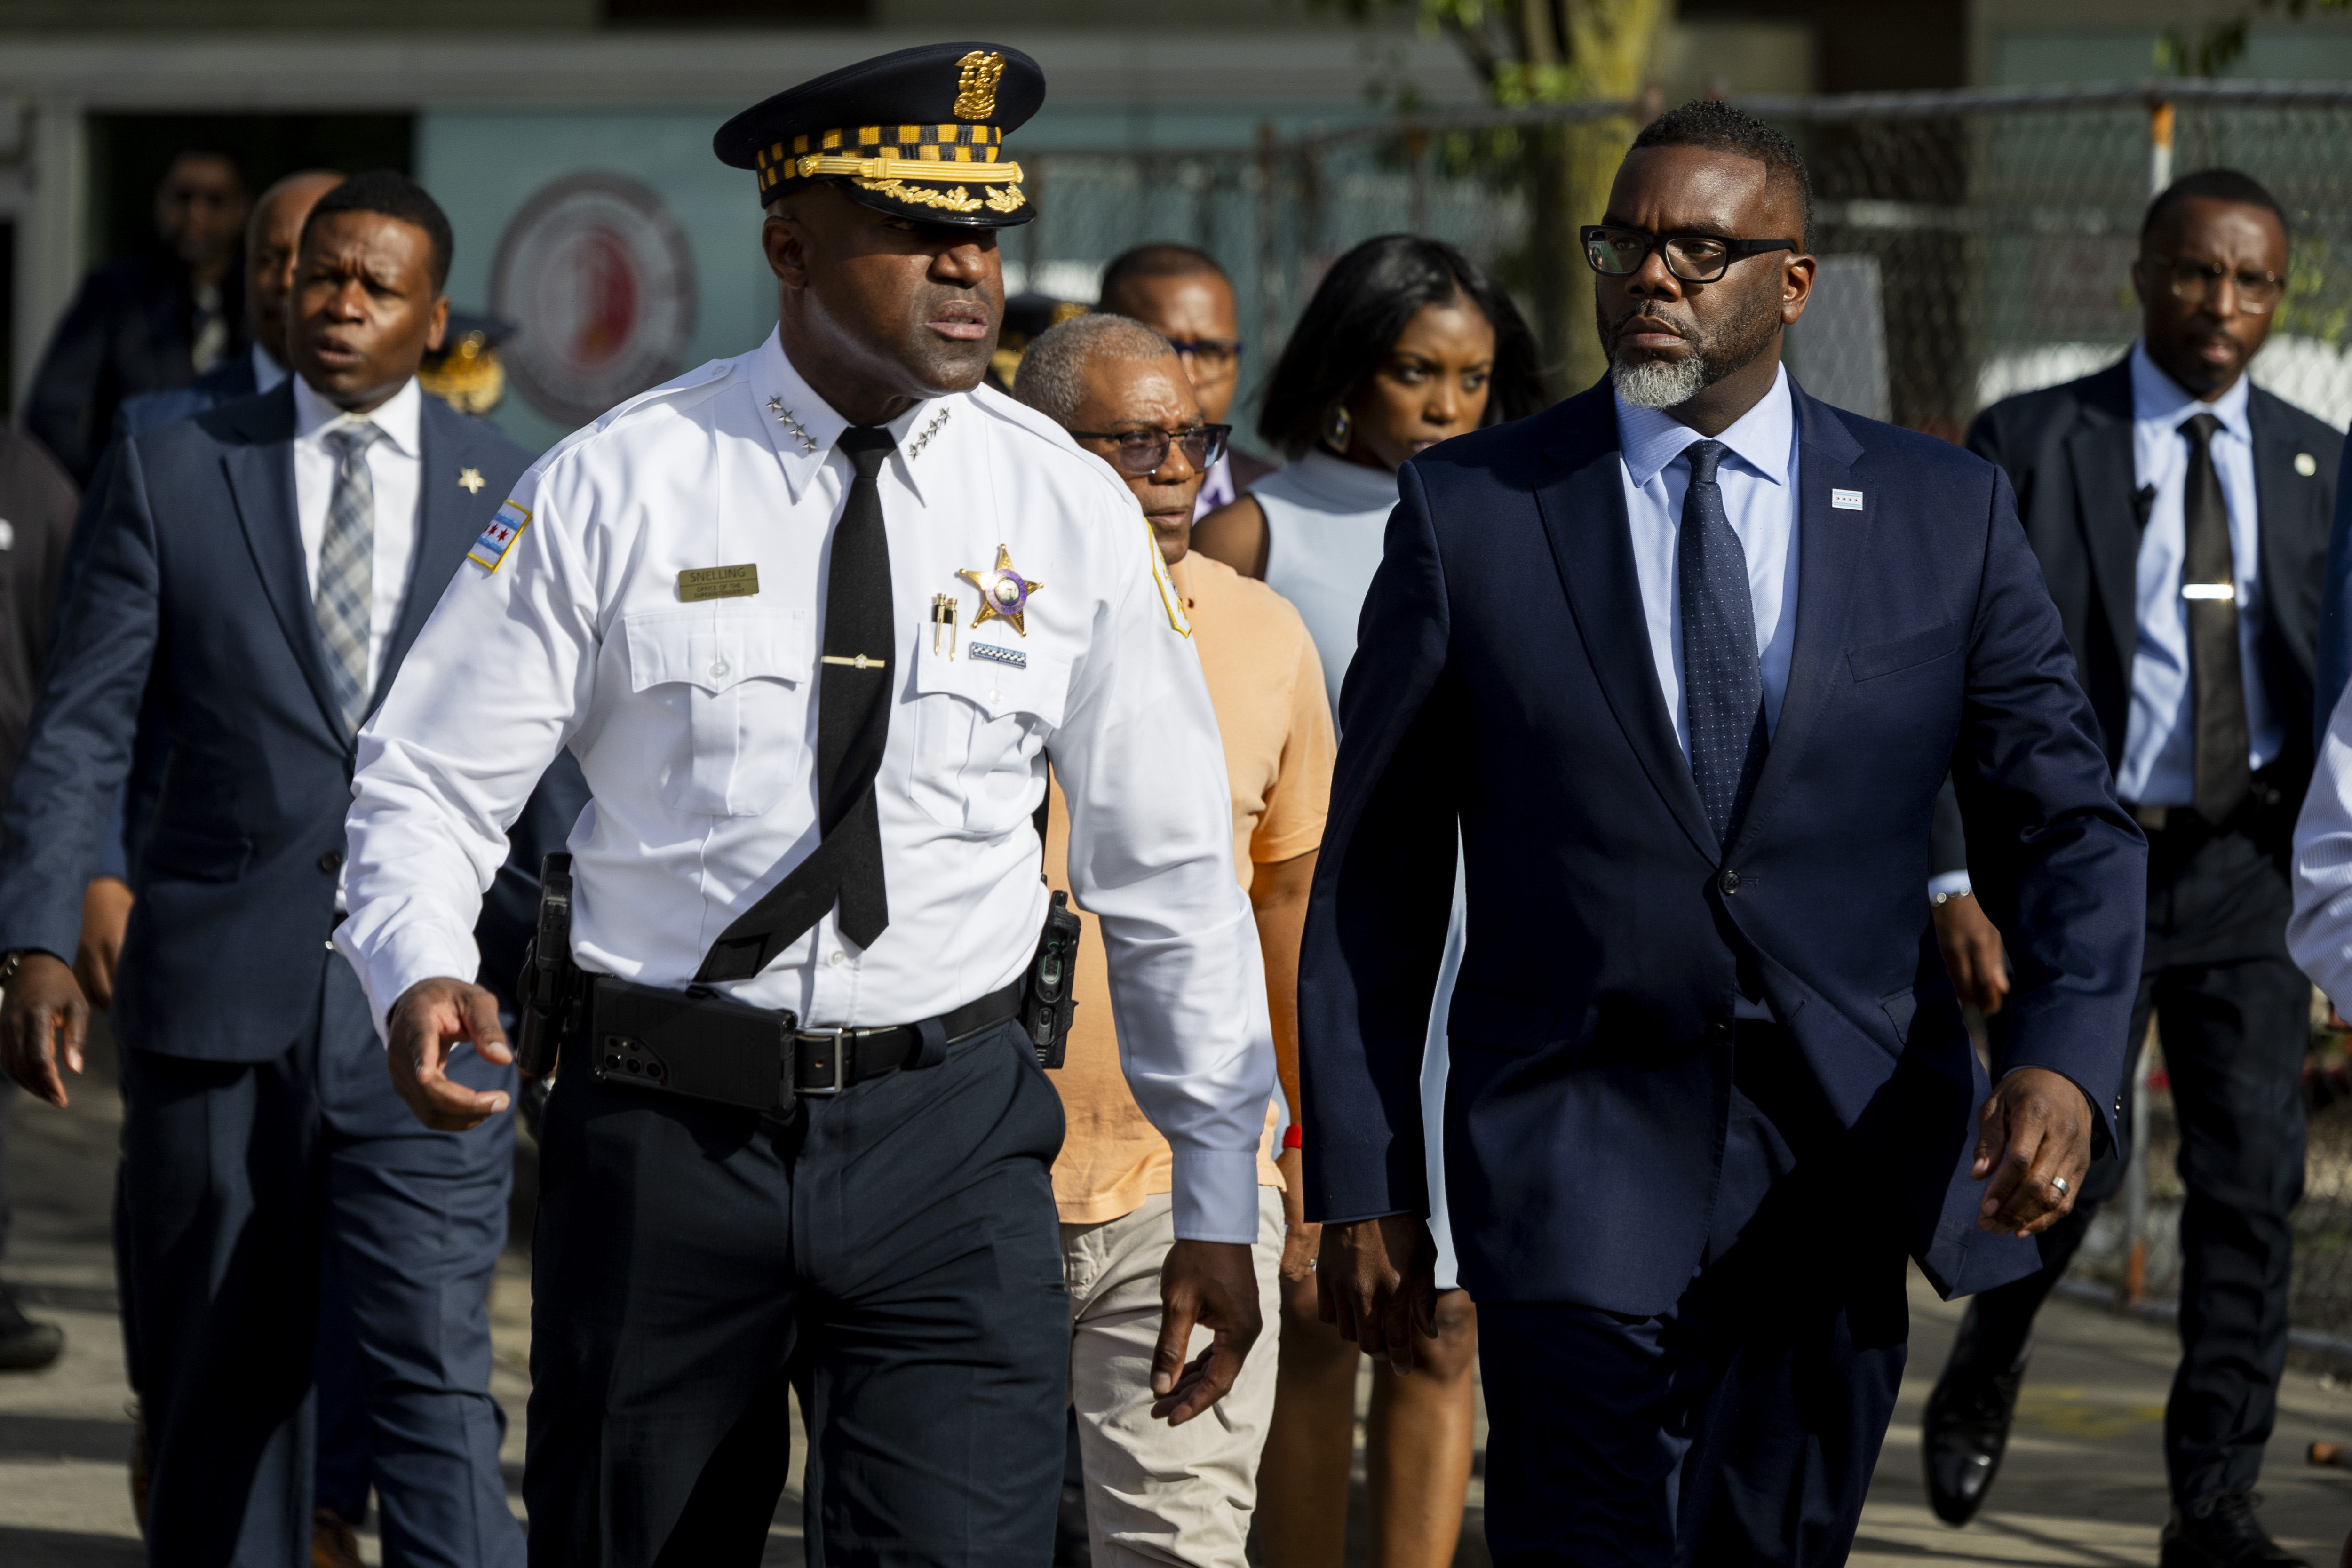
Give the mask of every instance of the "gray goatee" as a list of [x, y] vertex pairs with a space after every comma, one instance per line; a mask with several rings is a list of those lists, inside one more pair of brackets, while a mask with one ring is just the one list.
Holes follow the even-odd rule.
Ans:
[[1693, 352], [1677, 360], [1647, 359], [1633, 361], [1619, 360], [1612, 365], [1611, 374], [1616, 392], [1629, 405], [1660, 410], [1687, 402], [1710, 383], [1709, 366], [1702, 354]]

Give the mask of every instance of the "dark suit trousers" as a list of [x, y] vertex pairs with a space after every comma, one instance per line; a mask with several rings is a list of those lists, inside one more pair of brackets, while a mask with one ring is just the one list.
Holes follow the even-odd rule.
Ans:
[[1065, 1455], [1068, 1310], [1049, 1170], [1065, 1131], [1059, 1099], [1011, 1022], [949, 1049], [939, 1065], [902, 1068], [777, 1117], [594, 1081], [575, 1042], [545, 1109], [534, 1254], [533, 1378], [526, 1481], [531, 1563], [541, 1568], [721, 1568], [759, 1563], [789, 1461], [788, 1386], [800, 1386], [812, 1442], [805, 1481], [806, 1557], [811, 1563], [1035, 1567], [1050, 1561]]
[[[2146, 954], [2131, 1029], [2130, 1065], [2135, 1068], [2151, 1015], [2158, 1020], [2182, 1140], [2176, 1165], [2187, 1194], [2180, 1223], [2182, 1359], [2170, 1394], [2165, 1431], [2173, 1494], [2183, 1503], [2257, 1484], [2287, 1350], [2292, 1208], [2302, 1195], [2305, 1156], [2301, 1069], [2307, 1047], [2311, 987], [2284, 946], [2292, 899], [2284, 860], [2294, 813], [2284, 805], [2247, 809], [2220, 834], [2179, 807], [2150, 838]], [[2113, 1155], [2095, 1164], [2074, 1213], [2041, 1238], [2043, 1272], [1981, 1296], [1977, 1306], [1987, 1366], [2008, 1365], [2027, 1343], [2033, 1315], [2080, 1244], [2099, 1205], [2121, 1190], [2125, 1163]]]
[[1908, 1332], [1904, 1251], [1868, 1208], [1849, 1143], [1793, 1046], [1776, 1026], [1741, 1024], [1735, 1049], [1735, 1085], [1708, 1255], [1684, 1298], [1665, 1315], [1637, 1319], [1565, 1303], [1480, 1302], [1480, 1355], [1489, 1416], [1486, 1518], [1489, 1548], [1498, 1568], [1561, 1564], [1834, 1564], [1846, 1559], [1901, 1380]]
[[[504, 1238], [513, 1135], [510, 1117], [459, 1135], [425, 1130], [393, 1093], [362, 989], [345, 963], [331, 960], [317, 1024], [281, 1056], [257, 1063], [216, 1063], [126, 1050], [124, 1198], [152, 1476], [149, 1560], [161, 1567], [294, 1568], [308, 1563], [314, 1463], [313, 1365], [323, 1254], [331, 1250], [362, 1361], [387, 1563], [499, 1568], [522, 1563], [522, 1535], [508, 1507], [498, 1457], [504, 1418], [490, 1395], [487, 1287]], [[476, 1088], [514, 1088], [513, 1073], [467, 1053], [453, 1062], [453, 1074]]]

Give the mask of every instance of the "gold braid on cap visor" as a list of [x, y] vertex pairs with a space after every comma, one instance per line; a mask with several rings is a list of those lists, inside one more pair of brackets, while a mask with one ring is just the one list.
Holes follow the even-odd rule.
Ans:
[[[833, 131], [793, 137], [789, 153], [781, 142], [759, 152], [757, 161], [763, 196], [787, 180], [847, 176], [860, 188], [913, 204], [967, 213], [987, 208], [1003, 214], [1016, 211], [1027, 203], [1019, 184], [1024, 174], [1018, 163], [998, 162], [1002, 132], [986, 125], [895, 125]], [[1003, 186], [974, 197], [965, 185]], [[961, 182], [948, 189], [935, 188], [950, 181]]]

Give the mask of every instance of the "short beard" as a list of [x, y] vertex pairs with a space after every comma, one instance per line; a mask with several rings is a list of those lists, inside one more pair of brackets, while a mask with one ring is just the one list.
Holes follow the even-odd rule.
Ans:
[[1770, 293], [1759, 289], [1736, 314], [1709, 331], [1685, 335], [1688, 352], [1677, 359], [1619, 358], [1610, 325], [1600, 319], [1596, 300], [1596, 325], [1611, 357], [1611, 379], [1619, 396], [1631, 406], [1663, 410], [1685, 404], [1706, 387], [1748, 365], [1771, 346], [1779, 317], [1779, 301]]

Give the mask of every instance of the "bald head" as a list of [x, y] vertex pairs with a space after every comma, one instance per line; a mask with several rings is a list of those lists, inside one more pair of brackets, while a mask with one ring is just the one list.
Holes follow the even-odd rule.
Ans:
[[248, 320], [257, 343], [280, 365], [287, 364], [287, 309], [302, 226], [318, 200], [328, 191], [341, 184], [346, 176], [331, 171], [313, 170], [289, 174], [270, 186], [255, 205], [247, 232], [247, 298]]

